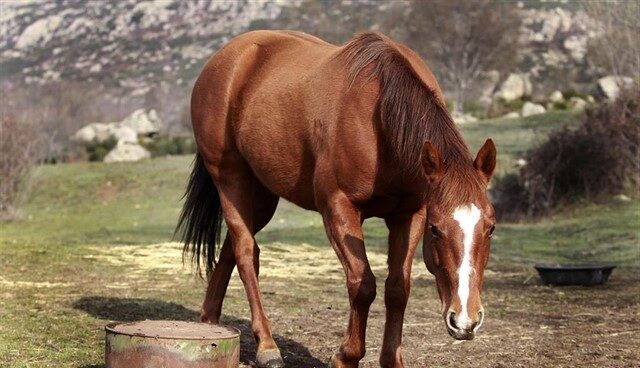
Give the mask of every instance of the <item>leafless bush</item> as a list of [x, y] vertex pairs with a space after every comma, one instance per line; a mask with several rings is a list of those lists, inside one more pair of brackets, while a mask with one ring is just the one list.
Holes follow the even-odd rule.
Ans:
[[402, 41], [410, 45], [427, 60], [446, 90], [451, 91], [456, 103], [456, 109], [461, 108], [468, 98], [467, 91], [475, 87], [475, 83], [482, 79], [483, 74], [491, 70], [503, 72], [512, 70], [516, 62], [516, 53], [521, 19], [514, 2], [485, 0], [467, 1], [433, 0], [426, 1], [414, 0], [410, 2], [411, 11], [402, 20], [389, 17], [388, 21], [396, 23], [396, 32]]
[[527, 164], [521, 169], [519, 177], [509, 177], [502, 183], [498, 181], [496, 197], [498, 202], [497, 209], [503, 209], [503, 217], [515, 217], [524, 210], [531, 215], [544, 214], [557, 207], [583, 200], [592, 201], [604, 196], [622, 193], [631, 190], [637, 193], [640, 182], [640, 91], [635, 89], [624, 93], [613, 103], [604, 104], [595, 109], [587, 111], [585, 120], [581, 126], [574, 130], [564, 129], [550, 136], [546, 142], [528, 152], [526, 158]]
[[626, 186], [638, 184], [640, 143], [640, 93], [636, 90], [621, 96], [614, 104], [605, 104], [598, 108], [587, 112], [586, 119], [579, 129], [573, 131], [566, 129], [555, 134], [544, 144], [529, 152], [527, 159], [528, 164], [523, 168], [522, 174], [529, 187], [531, 212], [543, 212], [559, 205], [581, 199], [591, 200], [601, 195], [621, 193]]
[[27, 121], [37, 126], [42, 138], [42, 148], [38, 161], [49, 162], [72, 161], [83, 157], [82, 153], [69, 138], [80, 128], [91, 122], [102, 122], [117, 121], [125, 117], [136, 109], [145, 106], [144, 96], [130, 97], [117, 88], [107, 88], [93, 82], [58, 81], [49, 83], [45, 85], [27, 85], [21, 84], [7, 86], [3, 85], [0, 92], [4, 99], [0, 107], [0, 115], [5, 116], [15, 116], [21, 121]]
[[27, 188], [30, 173], [37, 159], [37, 153], [40, 147], [39, 133], [35, 124], [28, 121], [21, 121], [8, 117], [1, 117], [0, 122], [0, 221], [14, 219], [18, 217], [17, 207], [20, 203]]
[[608, 74], [620, 76], [624, 75], [632, 77], [637, 81], [640, 77], [640, 29], [638, 18], [640, 11], [640, 2], [633, 1], [584, 1], [584, 8], [588, 15], [598, 23], [600, 35], [590, 41], [588, 47], [589, 55], [588, 60], [596, 67]]

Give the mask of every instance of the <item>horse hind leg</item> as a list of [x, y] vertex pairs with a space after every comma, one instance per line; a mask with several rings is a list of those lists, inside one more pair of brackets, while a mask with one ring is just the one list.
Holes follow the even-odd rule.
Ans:
[[220, 172], [214, 179], [218, 190], [227, 227], [240, 277], [244, 285], [251, 311], [253, 333], [257, 343], [256, 361], [259, 368], [278, 368], [285, 367], [280, 352], [272, 336], [270, 325], [265, 313], [258, 280], [257, 249], [254, 235], [255, 231], [253, 194], [261, 186], [246, 163], [239, 157], [235, 155], [227, 158], [227, 162], [221, 166], [227, 168], [225, 172]]
[[[208, 322], [214, 324], [218, 324], [221, 315], [223, 302], [232, 273], [236, 265], [236, 262], [230, 235], [226, 235], [216, 267], [210, 277], [206, 294], [201, 311], [200, 318], [202, 322]], [[253, 212], [254, 236], [268, 224], [276, 210], [279, 198], [268, 191], [266, 188], [262, 187], [253, 194], [253, 202], [254, 210]], [[259, 249], [257, 243], [254, 243], [254, 266], [259, 276]]]

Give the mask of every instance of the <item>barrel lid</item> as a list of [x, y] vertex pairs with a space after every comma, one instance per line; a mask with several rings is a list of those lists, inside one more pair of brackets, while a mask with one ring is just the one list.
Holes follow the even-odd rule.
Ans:
[[107, 325], [105, 329], [108, 333], [119, 334], [123, 335], [155, 338], [196, 340], [209, 339], [226, 339], [239, 337], [240, 331], [230, 326], [216, 325], [206, 323], [179, 321], [155, 320], [145, 320], [143, 321], [124, 323], [112, 323]]

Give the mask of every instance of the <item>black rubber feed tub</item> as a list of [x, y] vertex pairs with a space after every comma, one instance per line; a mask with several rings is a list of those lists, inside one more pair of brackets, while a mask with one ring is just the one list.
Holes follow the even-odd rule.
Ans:
[[536, 264], [535, 267], [539, 274], [545, 284], [562, 285], [581, 285], [588, 286], [601, 284], [606, 282], [615, 266], [602, 264], [597, 265], [553, 264]]

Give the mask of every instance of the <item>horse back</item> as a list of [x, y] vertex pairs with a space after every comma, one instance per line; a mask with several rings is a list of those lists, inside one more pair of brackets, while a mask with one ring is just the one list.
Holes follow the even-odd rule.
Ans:
[[[341, 190], [347, 194], [354, 203], [366, 203], [378, 198], [393, 196], [400, 185], [391, 181], [393, 164], [382, 148], [380, 134], [376, 127], [379, 82], [373, 78], [373, 66], [369, 67], [354, 81], [349, 81], [349, 67], [339, 55], [341, 48], [304, 33], [285, 31], [255, 31], [236, 37], [211, 58], [196, 82], [192, 96], [192, 122], [198, 147], [214, 176], [221, 163], [230, 153], [241, 156], [261, 183], [273, 193], [308, 209], [316, 209], [317, 192]], [[435, 80], [419, 57], [412, 54], [407, 57], [416, 73], [427, 83], [433, 82], [432, 90], [439, 91]]]

